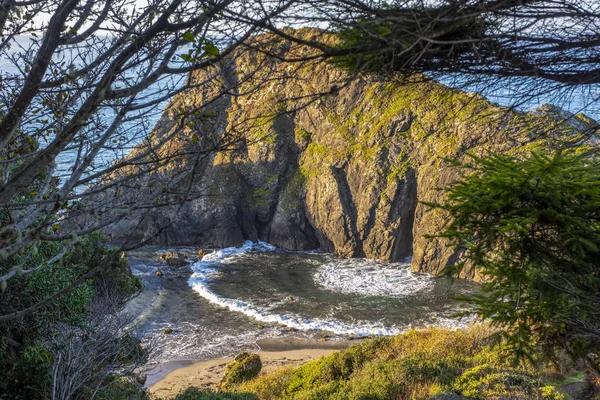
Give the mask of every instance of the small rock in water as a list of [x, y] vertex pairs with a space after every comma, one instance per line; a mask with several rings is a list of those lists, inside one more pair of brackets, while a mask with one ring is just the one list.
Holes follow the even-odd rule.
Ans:
[[260, 324], [257, 325], [258, 329], [263, 329], [266, 327], [264, 325]]
[[161, 270], [157, 270], [156, 272], [156, 276], [158, 277], [162, 277], [164, 275], [162, 271]]
[[160, 259], [164, 261], [170, 266], [183, 266], [188, 264], [189, 263], [185, 260], [183, 255], [179, 253], [168, 251], [168, 252], [160, 256]]
[[330, 337], [331, 336], [325, 335], [321, 337], [320, 340], [321, 341], [327, 341]]
[[202, 257], [206, 255], [211, 253], [210, 252], [206, 250], [202, 249], [199, 249], [197, 252], [197, 256], [198, 254], [201, 258]]
[[165, 334], [170, 334], [174, 331], [173, 330], [172, 328], [167, 328], [163, 329], [162, 333]]
[[292, 296], [288, 296], [287, 299], [289, 301], [295, 301], [295, 300]]
[[179, 274], [175, 277], [179, 278], [183, 278], [183, 275]]
[[143, 385], [145, 384], [147, 379], [147, 375], [143, 374], [142, 374], [134, 376], [136, 380], [139, 384]]

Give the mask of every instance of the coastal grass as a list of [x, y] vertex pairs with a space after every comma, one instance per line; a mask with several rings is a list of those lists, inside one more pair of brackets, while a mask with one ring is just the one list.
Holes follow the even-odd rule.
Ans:
[[560, 387], [574, 381], [570, 377], [580, 373], [569, 361], [545, 359], [543, 355], [524, 363], [514, 364], [500, 332], [486, 325], [476, 325], [467, 329], [453, 330], [438, 328], [415, 330], [390, 338], [372, 338], [341, 352], [335, 353], [295, 368], [288, 367], [241, 382], [223, 387], [221, 392], [208, 392], [193, 388], [177, 396], [178, 400], [223, 399], [292, 399], [296, 400], [323, 399], [440, 399], [530, 399], [563, 400], [570, 399], [569, 395], [560, 391]]

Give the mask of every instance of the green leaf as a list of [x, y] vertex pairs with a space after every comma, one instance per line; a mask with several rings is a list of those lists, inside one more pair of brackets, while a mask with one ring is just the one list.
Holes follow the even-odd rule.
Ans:
[[185, 32], [182, 37], [185, 41], [189, 42], [193, 42], [195, 39], [195, 37], [193, 33], [188, 31], [189, 32]]
[[194, 59], [191, 55], [187, 54], [181, 54], [180, 56], [184, 61], [189, 62], [193, 62], [194, 60]]
[[218, 56], [219, 54], [220, 53], [218, 48], [211, 42], [208, 41], [204, 44], [203, 49], [205, 51], [206, 55], [213, 57], [214, 56]]

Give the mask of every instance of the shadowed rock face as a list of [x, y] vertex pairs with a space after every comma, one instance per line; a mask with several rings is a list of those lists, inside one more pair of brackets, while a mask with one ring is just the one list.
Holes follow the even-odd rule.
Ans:
[[[144, 216], [135, 215], [108, 230], [116, 239], [132, 232], [139, 236], [154, 234], [167, 223], [171, 223], [156, 236], [160, 243], [223, 247], [239, 245], [245, 240], [262, 240], [283, 248], [294, 250], [322, 249], [346, 257], [365, 257], [396, 261], [412, 255], [414, 270], [436, 273], [457, 256], [438, 239], [426, 239], [424, 235], [438, 233], [447, 216], [420, 203], [441, 201], [442, 193], [438, 190], [457, 179], [459, 171], [444, 162], [444, 158], [463, 158], [467, 150], [481, 155], [486, 151], [517, 151], [543, 147], [559, 137], [574, 134], [573, 127], [567, 127], [546, 113], [517, 113], [491, 104], [484, 99], [416, 78], [401, 82], [384, 81], [363, 77], [351, 77], [331, 64], [309, 62], [288, 64], [249, 50], [211, 71], [191, 76], [195, 82], [205, 82], [198, 88], [176, 96], [155, 128], [153, 141], [175, 130], [177, 139], [170, 146], [192, 150], [205, 148], [210, 141], [229, 136], [238, 139], [231, 151], [215, 153], [201, 158], [192, 155], [138, 183], [142, 188], [173, 177], [195, 165], [195, 173], [181, 180], [181, 186], [201, 195], [181, 206], [157, 210]], [[203, 116], [192, 124], [176, 125], [179, 109], [191, 110], [225, 89], [231, 93], [201, 109]], [[282, 54], [292, 56], [305, 53], [307, 49], [277, 42], [276, 49]], [[465, 271], [465, 278], [477, 279], [474, 271]], [[195, 134], [200, 140], [189, 140]]]

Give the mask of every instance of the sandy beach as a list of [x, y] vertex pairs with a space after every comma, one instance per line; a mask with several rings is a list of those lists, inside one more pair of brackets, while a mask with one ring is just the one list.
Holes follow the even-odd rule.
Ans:
[[[172, 399], [179, 393], [190, 387], [215, 388], [221, 379], [226, 365], [231, 362], [233, 358], [221, 358], [197, 362], [186, 361], [165, 363], [156, 368], [149, 374], [146, 384], [150, 389], [150, 393], [160, 399]], [[267, 373], [288, 365], [299, 365], [346, 348], [359, 342], [359, 340], [347, 341], [318, 341], [295, 338], [275, 338], [258, 341], [257, 344], [260, 349], [258, 353], [261, 358], [263, 365], [262, 373]]]

